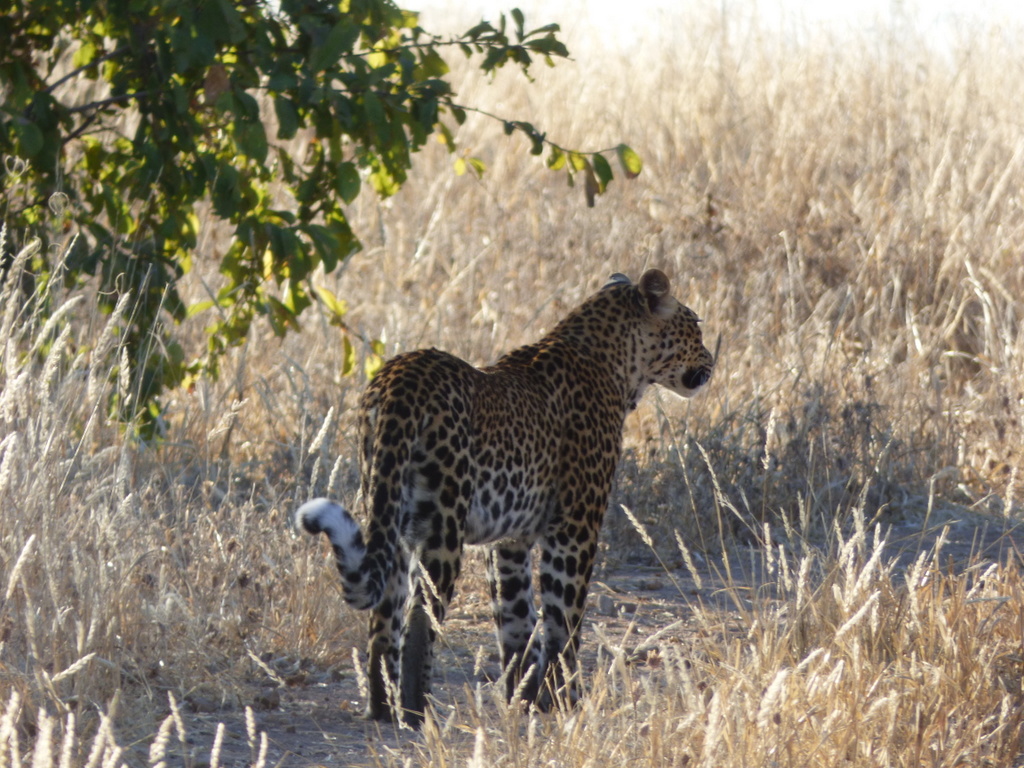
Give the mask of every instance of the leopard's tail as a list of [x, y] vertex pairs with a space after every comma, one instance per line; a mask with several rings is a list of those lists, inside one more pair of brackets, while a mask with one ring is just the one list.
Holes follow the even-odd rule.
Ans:
[[344, 507], [325, 498], [317, 498], [303, 504], [296, 512], [295, 522], [311, 534], [325, 533], [330, 540], [334, 553], [337, 567], [343, 582], [345, 600], [355, 609], [368, 610], [376, 606], [382, 599], [387, 574], [377, 572], [371, 565], [382, 563], [379, 558], [366, 558], [367, 550], [360, 525]]

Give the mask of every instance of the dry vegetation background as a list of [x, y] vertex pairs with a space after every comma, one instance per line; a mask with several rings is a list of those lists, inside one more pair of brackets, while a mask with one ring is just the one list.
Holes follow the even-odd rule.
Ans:
[[[677, 295], [703, 318], [709, 344], [721, 339], [718, 369], [705, 394], [687, 403], [653, 392], [627, 424], [625, 458], [606, 525], [605, 572], [660, 561], [686, 575], [676, 532], [705, 580], [719, 577], [729, 610], [680, 595], [678, 613], [694, 630], [634, 664], [629, 636], [608, 642], [588, 672], [589, 697], [579, 710], [535, 717], [505, 708], [485, 686], [458, 707], [442, 700], [438, 725], [371, 746], [367, 764], [504, 766], [1017, 765], [1022, 763], [1024, 583], [1012, 543], [991, 561], [962, 548], [946, 560], [940, 543], [898, 561], [894, 530], [919, 532], [921, 542], [971, 521], [1012, 533], [1022, 446], [1024, 175], [1024, 66], [1018, 36], [1005, 29], [972, 28], [950, 48], [937, 49], [907, 28], [868, 35], [788, 37], [716, 12], [686, 17], [625, 55], [590, 45], [528, 87], [518, 78], [457, 75], [462, 102], [539, 124], [562, 145], [595, 149], [626, 141], [642, 153], [646, 170], [635, 182], [616, 181], [594, 210], [491, 121], [473, 116], [459, 132], [460, 145], [489, 165], [485, 178], [456, 177], [441, 146], [420, 156], [412, 183], [386, 204], [363, 194], [351, 212], [367, 247], [335, 275], [315, 278], [347, 300], [360, 354], [378, 337], [390, 353], [435, 344], [481, 364], [543, 332], [617, 270], [635, 277], [649, 265], [669, 272]], [[351, 668], [350, 648], [363, 645], [362, 619], [343, 609], [326, 551], [292, 532], [291, 511], [312, 493], [352, 498], [355, 476], [351, 410], [363, 381], [342, 377], [340, 332], [313, 311], [300, 334], [281, 341], [262, 331], [233, 356], [222, 378], [170, 399], [168, 442], [156, 448], [136, 445], [106, 418], [104, 404], [122, 359], [113, 318], [91, 313], [89, 291], [52, 289], [54, 320], [24, 317], [8, 283], [0, 311], [0, 693], [0, 768], [218, 763], [213, 743], [189, 735], [183, 710], [235, 712], [275, 704], [260, 692], [328, 668]], [[760, 563], [765, 588], [746, 592], [709, 566], [738, 551]], [[219, 234], [208, 225], [190, 292], [197, 301], [216, 280]], [[259, 715], [247, 727], [253, 763], [277, 762], [260, 756]], [[620, 510], [633, 509], [650, 545]], [[179, 330], [198, 349], [199, 329]], [[288, 736], [270, 732], [271, 751]], [[470, 575], [461, 591], [480, 590]]]

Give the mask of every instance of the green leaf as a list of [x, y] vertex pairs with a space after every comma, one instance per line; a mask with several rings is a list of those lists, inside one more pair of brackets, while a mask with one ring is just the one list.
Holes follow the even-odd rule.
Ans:
[[222, 16], [225, 28], [222, 32], [222, 37], [231, 43], [236, 44], [245, 40], [247, 36], [247, 32], [240, 16], [233, 3], [228, 0], [217, 0], [217, 6]]
[[437, 129], [438, 133], [438, 141], [445, 146], [449, 153], [455, 152], [456, 144], [455, 139], [447, 125], [443, 123], [438, 123]]
[[461, 176], [465, 174], [466, 170], [466, 163], [465, 158], [459, 157], [454, 160], [454, 170], [457, 176]]
[[620, 144], [616, 149], [619, 161], [628, 180], [638, 177], [642, 169], [642, 160], [637, 153], [625, 144]]
[[384, 355], [385, 351], [383, 342], [377, 340], [371, 341], [371, 351], [367, 356], [364, 362], [364, 370], [368, 380], [372, 380], [384, 364]]
[[384, 105], [380, 97], [372, 91], [363, 95], [363, 118], [366, 122], [366, 130], [376, 137], [374, 143], [380, 146], [389, 145], [391, 136], [391, 125], [385, 112]]
[[342, 354], [342, 368], [341, 372], [342, 376], [348, 376], [354, 371], [356, 363], [356, 356], [355, 349], [347, 332], [342, 338], [343, 351]]
[[85, 67], [95, 59], [97, 54], [97, 45], [92, 41], [87, 41], [76, 51], [72, 59], [72, 65], [77, 68]]
[[449, 66], [436, 50], [432, 48], [428, 48], [421, 55], [417, 71], [417, 79], [424, 80], [435, 78], [442, 78], [450, 72]]
[[482, 178], [486, 170], [486, 164], [478, 158], [470, 156], [472, 157], [467, 157], [467, 161], [479, 178]]
[[360, 33], [360, 29], [349, 14], [344, 14], [339, 22], [335, 24], [322, 43], [313, 47], [309, 60], [309, 67], [311, 71], [316, 72], [324, 71], [335, 64], [345, 54], [351, 53]]
[[345, 203], [348, 204], [352, 203], [358, 195], [360, 190], [361, 182], [358, 170], [353, 162], [347, 161], [337, 165], [335, 188]]
[[585, 196], [588, 207], [594, 207], [596, 195], [600, 193], [600, 186], [593, 169], [589, 162], [588, 162], [584, 172], [585, 174]]
[[274, 105], [279, 127], [277, 137], [280, 139], [285, 140], [293, 138], [297, 132], [300, 124], [299, 116], [292, 101], [287, 97], [279, 95], [274, 99]]
[[560, 25], [556, 23], [552, 23], [533, 30], [528, 33], [526, 37], [532, 37], [538, 35], [544, 35], [559, 32], [560, 30]]
[[239, 118], [250, 121], [259, 121], [261, 116], [258, 102], [253, 95], [237, 87], [232, 92], [235, 99], [234, 111]]
[[559, 170], [566, 166], [566, 155], [561, 149], [552, 145], [547, 162], [547, 166], [552, 170]]
[[[392, 61], [392, 57], [389, 52], [381, 50], [376, 50], [366, 55], [365, 59], [371, 68], [376, 69], [382, 69], [386, 67], [391, 67]], [[390, 71], [378, 74], [378, 77], [385, 77], [390, 75]]]
[[302, 228], [310, 239], [315, 254], [323, 265], [325, 272], [329, 273], [336, 268], [340, 249], [337, 236], [333, 233], [329, 227], [317, 224], [310, 224]]
[[265, 129], [262, 123], [257, 121], [241, 121], [235, 125], [235, 138], [240, 150], [246, 155], [259, 163], [263, 163], [266, 159], [268, 152], [268, 146]]
[[469, 40], [474, 41], [488, 34], [493, 34], [495, 31], [492, 25], [489, 22], [483, 21], [481, 23], [472, 28], [463, 35], [463, 38]]
[[212, 300], [205, 300], [193, 304], [188, 307], [186, 315], [190, 318], [216, 306], [216, 302]]
[[519, 8], [513, 8], [511, 11], [511, 15], [515, 23], [517, 40], [521, 42], [524, 38], [524, 16], [522, 12]]
[[300, 314], [308, 307], [312, 304], [312, 300], [303, 288], [299, 279], [289, 281], [285, 294], [283, 303], [290, 311], [296, 328], [298, 328], [297, 319]]
[[282, 67], [273, 71], [268, 80], [266, 86], [268, 91], [278, 93], [293, 90], [297, 88], [299, 84], [298, 77], [294, 72]]
[[341, 321], [348, 312], [348, 304], [343, 300], [339, 300], [335, 294], [327, 288], [317, 286], [316, 291], [320, 299], [332, 317], [332, 322], [335, 320]]
[[39, 154], [43, 149], [45, 142], [42, 131], [33, 123], [20, 119], [16, 119], [14, 123], [14, 130], [18, 143], [18, 156], [25, 158], [32, 158]]
[[607, 160], [601, 154], [594, 154], [592, 159], [593, 167], [599, 182], [599, 189], [602, 194], [605, 190], [607, 185], [613, 178], [611, 167]]
[[[289, 327], [298, 328], [296, 316], [292, 309], [279, 300], [273, 297], [267, 297], [263, 303], [263, 309], [276, 336], [282, 337], [286, 334]], [[248, 328], [240, 334], [240, 342], [247, 334]]]
[[400, 184], [396, 178], [384, 168], [379, 168], [375, 172], [371, 173], [369, 179], [377, 194], [383, 198], [386, 198], [396, 193], [400, 187]]
[[334, 244], [331, 252], [322, 255], [325, 272], [330, 273], [335, 269], [339, 261], [343, 261], [361, 250], [362, 244], [351, 229], [348, 222], [341, 213], [338, 212], [327, 217], [326, 229], [330, 232]]
[[553, 36], [549, 36], [540, 39], [528, 41], [525, 45], [529, 50], [549, 56], [557, 56], [561, 58], [567, 58], [569, 54], [567, 47]]
[[229, 164], [226, 159], [217, 163], [214, 174], [212, 201], [216, 215], [225, 219], [233, 219], [236, 213], [238, 213], [242, 204], [242, 197], [239, 190], [240, 182], [240, 173], [235, 167]]
[[301, 243], [293, 229], [273, 224], [267, 224], [266, 227], [272, 262], [270, 266], [270, 273], [265, 277], [275, 276], [280, 280], [287, 277], [297, 280], [303, 279], [310, 272], [311, 265], [305, 255], [305, 250], [301, 247]]

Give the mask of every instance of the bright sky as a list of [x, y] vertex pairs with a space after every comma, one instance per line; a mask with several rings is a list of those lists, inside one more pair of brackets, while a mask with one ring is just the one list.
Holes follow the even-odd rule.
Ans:
[[663, 33], [684, 15], [680, 12], [747, 17], [754, 15], [768, 28], [774, 27], [785, 33], [812, 31], [820, 27], [835, 31], [852, 30], [865, 31], [908, 26], [923, 36], [941, 43], [972, 26], [987, 28], [994, 24], [1007, 23], [1018, 29], [1024, 28], [1024, 2], [1020, 0], [461, 0], [408, 0], [403, 6], [423, 11], [422, 23], [430, 30], [462, 31], [483, 18], [496, 22], [498, 13], [518, 6], [526, 13], [527, 27], [556, 21], [562, 25], [565, 39], [572, 40], [580, 33], [589, 40], [595, 32], [600, 44], [629, 43], [644, 39], [653, 27]]

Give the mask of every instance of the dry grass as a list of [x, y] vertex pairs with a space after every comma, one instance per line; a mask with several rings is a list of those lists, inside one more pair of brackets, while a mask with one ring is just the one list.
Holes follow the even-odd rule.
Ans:
[[[350, 326], [394, 351], [435, 344], [480, 363], [538, 335], [612, 273], [661, 266], [721, 345], [719, 368], [706, 394], [688, 404], [654, 394], [631, 419], [603, 557], [613, 567], [653, 555], [618, 505], [633, 509], [668, 568], [685, 568], [675, 532], [698, 565], [754, 544], [766, 588], [749, 593], [732, 584], [733, 610], [693, 603], [696, 630], [636, 664], [627, 663], [635, 638], [604, 638], [610, 651], [588, 674], [589, 697], [579, 710], [532, 717], [506, 708], [482, 687], [420, 737], [373, 749], [376, 764], [451, 765], [1009, 765], [1021, 762], [1023, 591], [1018, 559], [944, 561], [938, 547], [905, 569], [880, 542], [893, 525], [919, 530], [974, 515], [1007, 527], [1016, 521], [1022, 434], [1024, 155], [1019, 120], [1024, 68], [1008, 33], [979, 33], [940, 54], [912, 35], [787, 43], [754, 25], [715, 17], [674, 24], [672, 44], [651, 42], [630, 58], [590, 56], [538, 75], [538, 87], [464, 76], [463, 99], [505, 115], [534, 118], [563, 144], [599, 148], [625, 137], [644, 157], [647, 169], [635, 183], [616, 182], [594, 211], [560, 179], [526, 160], [526, 147], [480, 117], [468, 120], [459, 140], [491, 167], [482, 182], [454, 176], [440, 147], [421, 156], [415, 181], [387, 204], [362, 197], [351, 211], [367, 247], [335, 276], [316, 278], [351, 302]], [[105, 403], [126, 361], [117, 343], [117, 318], [94, 314], [87, 290], [49, 293], [55, 320], [35, 316], [7, 281], [0, 304], [0, 692], [0, 768], [212, 763], [174, 720], [177, 700], [203, 711], [240, 709], [258, 686], [345, 661], [362, 639], [361, 620], [343, 611], [323, 552], [291, 533], [290, 510], [315, 491], [351, 498], [354, 480], [351, 406], [362, 382], [341, 378], [338, 332], [316, 317], [285, 342], [260, 334], [234, 356], [223, 379], [171, 400], [172, 440], [156, 450], [132, 443], [107, 419]], [[248, 736], [252, 762], [261, 763], [255, 725]], [[218, 238], [207, 231], [205, 249], [215, 258]]]
[[460, 732], [467, 729], [475, 739], [470, 766], [591, 766], [614, 765], [673, 766], [1007, 765], [1019, 754], [1024, 714], [1021, 708], [1021, 575], [1017, 566], [980, 566], [960, 575], [945, 573], [938, 567], [938, 551], [921, 557], [903, 581], [886, 562], [882, 540], [857, 534], [841, 544], [835, 560], [824, 563], [814, 555], [797, 559], [776, 571], [778, 594], [771, 599], [739, 600], [735, 616], [697, 609], [698, 633], [686, 646], [664, 645], [639, 666], [629, 663], [630, 649], [609, 643], [612, 651], [593, 674], [591, 695], [578, 710], [543, 717], [504, 711], [499, 701], [482, 701], [469, 711], [456, 711], [447, 723], [425, 732], [417, 764], [446, 765], [470, 750]]

